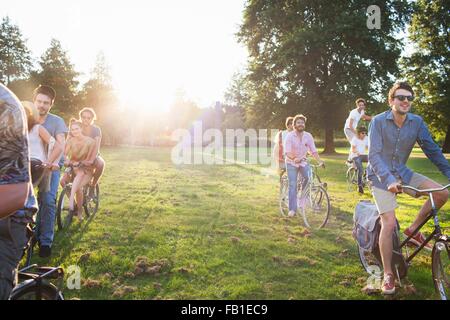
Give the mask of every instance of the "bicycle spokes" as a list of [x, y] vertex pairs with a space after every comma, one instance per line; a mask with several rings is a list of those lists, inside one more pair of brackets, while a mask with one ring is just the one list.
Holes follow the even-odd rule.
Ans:
[[448, 242], [441, 241], [437, 241], [433, 249], [432, 260], [432, 272], [436, 290], [442, 300], [448, 300], [450, 297], [450, 250]]

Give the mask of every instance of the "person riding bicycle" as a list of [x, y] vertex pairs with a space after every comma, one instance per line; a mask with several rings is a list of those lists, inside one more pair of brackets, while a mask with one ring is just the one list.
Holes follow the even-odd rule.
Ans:
[[36, 218], [36, 231], [39, 247], [39, 256], [43, 258], [51, 257], [51, 249], [54, 237], [54, 228], [56, 208], [56, 200], [60, 177], [60, 168], [63, 164], [62, 154], [64, 150], [65, 142], [65, 138], [67, 131], [66, 124], [62, 118], [50, 112], [54, 104], [56, 97], [56, 92], [52, 87], [45, 85], [39, 85], [33, 92], [33, 102], [39, 112], [39, 122], [60, 145], [61, 148], [54, 148], [48, 158], [56, 156], [59, 162], [51, 165], [51, 173], [49, 173], [49, 187], [43, 185], [39, 185], [38, 197], [40, 208]]
[[302, 187], [304, 188], [308, 182], [308, 174], [311, 169], [306, 161], [306, 157], [308, 152], [318, 161], [321, 166], [323, 162], [320, 158], [315, 145], [313, 136], [308, 132], [305, 131], [305, 127], [307, 119], [305, 116], [300, 114], [295, 116], [293, 120], [294, 130], [288, 133], [285, 142], [285, 155], [286, 169], [288, 174], [289, 188], [289, 211], [288, 216], [291, 217], [295, 216], [298, 207], [297, 200], [297, 181], [299, 173], [303, 179]]
[[283, 174], [286, 169], [285, 163], [284, 148], [285, 143], [287, 135], [289, 132], [293, 131], [293, 117], [287, 117], [285, 123], [286, 130], [280, 130], [276, 136], [274, 141], [275, 143], [273, 153], [273, 160], [274, 158], [276, 165], [277, 163], [277, 168], [279, 171], [280, 176]]
[[100, 148], [102, 136], [101, 130], [98, 126], [94, 125], [94, 121], [98, 119], [95, 112], [92, 108], [86, 108], [82, 109], [79, 113], [79, 119], [82, 123], [82, 129], [83, 135], [91, 137], [95, 140], [95, 149], [94, 158], [89, 160], [94, 161], [94, 171], [92, 180], [90, 183], [89, 193], [92, 196], [95, 187], [99, 181], [104, 171], [105, 165], [105, 160], [101, 157], [100, 152]]
[[[33, 103], [28, 101], [22, 101], [22, 104], [25, 110], [27, 116], [29, 143], [30, 160], [31, 170], [31, 175], [33, 186], [37, 186], [42, 181], [45, 189], [49, 190], [49, 172], [45, 169], [58, 165], [59, 155], [62, 150], [62, 148], [59, 142], [55, 140], [43, 126], [39, 124], [39, 114], [37, 109]], [[61, 151], [54, 153], [53, 151], [54, 147]]]
[[38, 208], [31, 182], [29, 166], [28, 140], [26, 118], [24, 110], [17, 97], [0, 82], [0, 300], [7, 300], [17, 280], [17, 268], [28, 240], [26, 234], [27, 224], [33, 221], [33, 217]]
[[[362, 119], [369, 122], [372, 118], [371, 116], [365, 114], [366, 102], [363, 98], [359, 98], [355, 102], [356, 108], [350, 111], [349, 115], [345, 123], [344, 129], [344, 133], [347, 139], [350, 144], [355, 136], [357, 136], [357, 130], [359, 121]], [[349, 157], [350, 160], [350, 154]]]
[[[367, 172], [376, 206], [381, 218], [381, 230], [379, 240], [379, 244], [384, 272], [384, 278], [382, 286], [382, 294], [395, 294], [395, 281], [391, 265], [393, 245], [392, 237], [397, 225], [395, 211], [398, 206], [396, 200], [396, 194], [402, 192], [401, 184], [407, 184], [418, 189], [439, 188], [441, 185], [424, 176], [414, 172], [405, 165], [414, 146], [417, 142], [426, 155], [446, 177], [450, 179], [450, 166], [438, 145], [434, 142], [424, 121], [420, 116], [410, 113], [411, 104], [414, 99], [414, 92], [411, 86], [405, 82], [396, 82], [388, 93], [388, 99], [391, 109], [375, 116], [369, 127], [369, 148]], [[412, 236], [412, 230], [416, 230], [431, 212], [431, 203], [429, 198], [419, 212], [414, 222], [403, 232], [407, 236]], [[434, 193], [435, 208], [441, 208], [447, 201], [449, 192], [446, 190]], [[418, 231], [410, 241], [416, 245], [424, 244], [425, 237]], [[405, 193], [415, 197], [422, 195], [405, 189]], [[430, 249], [429, 244], [425, 248]]]
[[82, 123], [74, 119], [71, 119], [69, 127], [69, 137], [66, 143], [64, 152], [65, 160], [64, 164], [66, 167], [73, 166], [68, 172], [67, 169], [60, 183], [63, 188], [66, 184], [70, 182], [71, 173], [73, 173], [73, 179], [71, 191], [69, 199], [69, 215], [72, 216], [75, 214], [75, 199], [77, 206], [77, 215], [80, 221], [82, 221], [83, 187], [91, 181], [94, 168], [92, 159], [95, 154], [95, 140], [82, 134]]
[[359, 193], [363, 194], [364, 192], [362, 177], [363, 177], [363, 162], [368, 162], [368, 157], [367, 153], [368, 149], [368, 139], [366, 135], [366, 129], [362, 127], [357, 127], [357, 136], [353, 137], [351, 142], [350, 155], [350, 161], [352, 161], [356, 164], [358, 179], [358, 189]]

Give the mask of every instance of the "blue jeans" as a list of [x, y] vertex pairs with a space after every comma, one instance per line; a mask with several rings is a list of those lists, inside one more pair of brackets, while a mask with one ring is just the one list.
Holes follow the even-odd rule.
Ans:
[[53, 241], [54, 233], [54, 228], [56, 208], [56, 203], [57, 193], [59, 185], [60, 175], [60, 171], [56, 170], [51, 173], [50, 182], [50, 187], [48, 192], [43, 192], [39, 191], [39, 211], [37, 215], [36, 223], [37, 233], [37, 237], [42, 247], [43, 246], [51, 246]]
[[300, 178], [304, 177], [303, 181], [302, 186], [303, 189], [307, 184], [309, 179], [309, 174], [310, 168], [308, 164], [304, 167], [296, 167], [286, 162], [286, 167], [288, 176], [289, 186], [289, 210], [296, 212], [298, 207], [297, 202], [297, 182], [300, 174]]
[[362, 162], [368, 162], [368, 156], [366, 155], [361, 155], [352, 159], [354, 161], [357, 168], [358, 178], [358, 186], [362, 187], [363, 185], [362, 179], [363, 173], [363, 167]]

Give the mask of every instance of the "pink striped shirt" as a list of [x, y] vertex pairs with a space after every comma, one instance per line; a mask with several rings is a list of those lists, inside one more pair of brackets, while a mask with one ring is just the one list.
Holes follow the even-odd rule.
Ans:
[[306, 166], [306, 157], [309, 150], [310, 154], [317, 154], [317, 150], [315, 146], [314, 139], [309, 132], [304, 131], [301, 140], [296, 130], [293, 131], [288, 133], [285, 144], [285, 155], [292, 152], [295, 158], [305, 159], [301, 163], [296, 163], [290, 159], [286, 155], [286, 163], [290, 164], [297, 167], [303, 166], [302, 167]]

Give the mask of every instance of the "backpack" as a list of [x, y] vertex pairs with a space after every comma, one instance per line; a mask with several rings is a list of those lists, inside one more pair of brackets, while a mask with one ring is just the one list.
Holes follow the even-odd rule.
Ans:
[[368, 200], [362, 200], [356, 205], [354, 214], [353, 218], [354, 224], [352, 235], [362, 249], [373, 252], [378, 245], [379, 234], [380, 232], [381, 226], [379, 214], [375, 204]]

